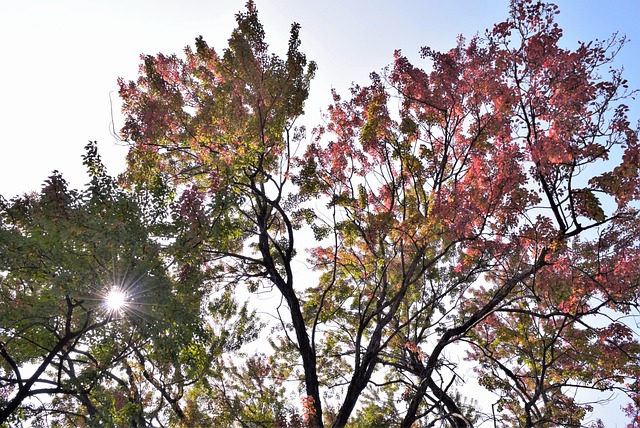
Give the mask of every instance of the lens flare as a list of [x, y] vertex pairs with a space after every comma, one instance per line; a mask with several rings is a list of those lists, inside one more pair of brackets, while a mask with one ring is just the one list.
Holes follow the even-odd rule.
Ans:
[[105, 300], [105, 304], [108, 310], [112, 312], [118, 312], [123, 309], [127, 302], [127, 295], [121, 289], [115, 288], [109, 291], [107, 295]]

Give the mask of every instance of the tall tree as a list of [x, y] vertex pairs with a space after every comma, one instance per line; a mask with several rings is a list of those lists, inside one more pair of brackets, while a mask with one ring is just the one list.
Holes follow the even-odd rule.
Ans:
[[[185, 252], [205, 264], [224, 295], [252, 298], [267, 291], [279, 294], [287, 307], [268, 310], [278, 321], [264, 337], [274, 348], [268, 356], [248, 355], [245, 367], [228, 367], [232, 380], [214, 379], [194, 392], [192, 399], [229, 424], [248, 425], [298, 423], [287, 402], [283, 380], [301, 381], [303, 416], [309, 426], [381, 425], [470, 427], [488, 418], [504, 426], [528, 427], [582, 424], [589, 409], [574, 393], [580, 389], [622, 391], [634, 400], [628, 410], [631, 416], [638, 404], [638, 337], [629, 318], [637, 315], [639, 238], [637, 203], [640, 196], [638, 133], [629, 123], [624, 99], [632, 95], [619, 70], [606, 71], [625, 39], [580, 44], [573, 51], [562, 47], [555, 6], [531, 0], [513, 0], [510, 17], [479, 38], [462, 39], [448, 53], [422, 48], [429, 71], [414, 66], [398, 51], [393, 66], [366, 86], [355, 85], [346, 101], [336, 93], [325, 124], [317, 129], [301, 158], [292, 157], [303, 133], [293, 125], [302, 112], [315, 68], [299, 50], [299, 26], [294, 23], [285, 60], [269, 53], [253, 2], [237, 18], [238, 25], [221, 56], [201, 39], [184, 56], [146, 56], [137, 82], [120, 82], [126, 120], [122, 135], [131, 143], [127, 181], [148, 191], [174, 196], [175, 236], [167, 236], [181, 272], [193, 266]], [[492, 414], [468, 403], [460, 386], [468, 380], [462, 368], [473, 367], [479, 374], [480, 386], [498, 395]], [[309, 274], [294, 274], [293, 262], [312, 231], [319, 244], [305, 247], [319, 280], [312, 286]], [[467, 363], [455, 357], [466, 351]], [[218, 367], [230, 366], [222, 357]]]
[[178, 245], [197, 247], [219, 272], [219, 281], [236, 293], [239, 284], [246, 283], [254, 294], [264, 283], [277, 288], [289, 307], [288, 320], [292, 325], [295, 345], [303, 366], [305, 391], [312, 404], [310, 414], [316, 425], [322, 426], [322, 412], [316, 364], [316, 350], [304, 318], [299, 292], [294, 283], [292, 264], [294, 257], [294, 231], [298, 226], [292, 215], [300, 197], [286, 193], [291, 174], [291, 145], [298, 143], [303, 131], [294, 127], [295, 120], [301, 115], [315, 68], [299, 50], [299, 25], [292, 25], [286, 60], [269, 53], [255, 5], [249, 1], [246, 12], [237, 15], [238, 26], [229, 40], [229, 47], [220, 55], [201, 38], [196, 39], [196, 51], [186, 48], [184, 61], [176, 56], [145, 56], [141, 77], [135, 82], [120, 82], [126, 117], [123, 136], [134, 143], [129, 154], [128, 180], [150, 189], [166, 184], [179, 191], [180, 220], [185, 224], [185, 234], [180, 237]]

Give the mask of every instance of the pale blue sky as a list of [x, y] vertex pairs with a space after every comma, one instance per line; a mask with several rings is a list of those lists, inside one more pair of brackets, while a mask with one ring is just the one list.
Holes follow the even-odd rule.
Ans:
[[[0, 194], [6, 197], [38, 188], [53, 169], [61, 170], [76, 188], [85, 182], [81, 158], [87, 140], [98, 140], [101, 152], [112, 174], [122, 170], [125, 150], [109, 132], [111, 118], [110, 95], [113, 99], [116, 128], [122, 122], [117, 101], [117, 76], [133, 79], [137, 76], [140, 54], [178, 53], [198, 35], [203, 35], [210, 45], [222, 50], [235, 23], [233, 15], [244, 7], [244, 0], [182, 0], [178, 3], [173, 0], [0, 0], [0, 81], [2, 85], [0, 108]], [[291, 22], [301, 23], [302, 50], [320, 65], [307, 108], [306, 124], [320, 123], [320, 110], [330, 102], [330, 87], [345, 91], [352, 81], [366, 83], [369, 72], [379, 70], [392, 61], [393, 50], [399, 49], [416, 60], [419, 47], [427, 45], [443, 51], [452, 47], [458, 34], [471, 37], [507, 17], [508, 0], [356, 0], [255, 0], [267, 33], [267, 39], [277, 52], [284, 52]], [[631, 88], [640, 87], [640, 0], [557, 0], [561, 10], [558, 20], [565, 31], [564, 43], [571, 47], [578, 40], [603, 39], [618, 31], [628, 36], [630, 41], [619, 57], [617, 64], [625, 66]], [[606, 410], [614, 421], [619, 410], [616, 406]], [[637, 102], [630, 118], [636, 121], [640, 107]]]

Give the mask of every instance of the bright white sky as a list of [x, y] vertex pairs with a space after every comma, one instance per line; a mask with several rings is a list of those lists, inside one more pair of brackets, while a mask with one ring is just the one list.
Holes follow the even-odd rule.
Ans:
[[[221, 52], [235, 24], [234, 14], [244, 8], [245, 0], [151, 0], [0, 0], [0, 79], [2, 83], [0, 109], [0, 195], [9, 198], [20, 193], [38, 189], [53, 169], [61, 170], [74, 187], [82, 186], [86, 180], [81, 162], [84, 147], [89, 140], [97, 140], [104, 160], [113, 175], [123, 169], [126, 150], [110, 133], [111, 96], [116, 130], [122, 124], [117, 93], [116, 78], [136, 79], [140, 54], [179, 53], [199, 35]], [[295, 21], [301, 24], [302, 49], [319, 67], [306, 110], [305, 122], [312, 126], [320, 122], [320, 111], [330, 103], [330, 88], [335, 87], [344, 94], [351, 82], [366, 83], [368, 74], [390, 64], [394, 50], [399, 49], [417, 61], [419, 47], [428, 45], [441, 51], [453, 47], [458, 33], [470, 37], [507, 17], [509, 0], [399, 0], [394, 2], [379, 0], [255, 0], [270, 44], [280, 54], [285, 52], [290, 24]], [[558, 19], [565, 32], [565, 43], [572, 47], [577, 40], [603, 39], [618, 31], [629, 36], [630, 42], [618, 57], [617, 65], [624, 65], [632, 88], [640, 87], [640, 0], [557, 0], [561, 11]], [[636, 101], [630, 120], [636, 121], [640, 107]]]

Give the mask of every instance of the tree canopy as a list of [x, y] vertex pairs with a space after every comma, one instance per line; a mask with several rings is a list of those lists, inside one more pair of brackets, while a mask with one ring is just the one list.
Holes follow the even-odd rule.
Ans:
[[[84, 156], [92, 181], [83, 191], [71, 191], [56, 172], [39, 193], [1, 202], [0, 424], [25, 420], [69, 426], [132, 426], [353, 427], [604, 426], [589, 415], [593, 407], [623, 396], [630, 428], [640, 423], [640, 347], [637, 328], [640, 281], [640, 146], [625, 102], [634, 95], [620, 70], [611, 67], [625, 37], [564, 47], [554, 5], [530, 0], [513, 0], [509, 17], [479, 37], [462, 38], [446, 53], [423, 47], [421, 67], [396, 50], [392, 64], [346, 94], [334, 93], [324, 121], [308, 135], [299, 123], [317, 66], [301, 52], [300, 27], [293, 23], [285, 58], [270, 53], [255, 4], [248, 2], [225, 49], [219, 53], [201, 38], [179, 55], [144, 56], [137, 81], [119, 80], [125, 118], [122, 136], [130, 145], [128, 167], [119, 182], [107, 175], [92, 143]], [[105, 292], [115, 287], [124, 292], [124, 307], [110, 310], [104, 305]]]

